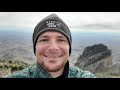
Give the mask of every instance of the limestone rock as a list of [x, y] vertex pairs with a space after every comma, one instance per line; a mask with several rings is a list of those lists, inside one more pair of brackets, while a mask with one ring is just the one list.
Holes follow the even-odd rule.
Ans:
[[104, 71], [105, 70], [107, 66], [112, 65], [112, 54], [111, 50], [107, 49], [109, 48], [103, 44], [96, 44], [92, 46], [90, 46], [85, 48], [82, 55], [80, 55], [80, 56], [75, 64], [75, 66], [77, 66], [83, 69], [88, 70], [92, 72]]

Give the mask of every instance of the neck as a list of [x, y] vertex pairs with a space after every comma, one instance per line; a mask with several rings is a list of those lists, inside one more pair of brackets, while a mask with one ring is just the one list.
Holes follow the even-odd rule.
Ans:
[[58, 77], [63, 74], [64, 68], [59, 71], [55, 72], [49, 72], [50, 75], [54, 78]]
[[55, 78], [67, 78], [68, 76], [68, 74], [69, 70], [68, 72], [69, 68], [69, 62], [67, 60], [67, 62], [64, 67], [64, 69], [63, 67], [60, 71], [56, 72], [49, 72], [50, 75]]

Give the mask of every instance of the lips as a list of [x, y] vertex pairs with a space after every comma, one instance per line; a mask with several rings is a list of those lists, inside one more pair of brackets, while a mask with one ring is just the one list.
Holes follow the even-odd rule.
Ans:
[[64, 55], [42, 55], [48, 58], [59, 58], [63, 56]]

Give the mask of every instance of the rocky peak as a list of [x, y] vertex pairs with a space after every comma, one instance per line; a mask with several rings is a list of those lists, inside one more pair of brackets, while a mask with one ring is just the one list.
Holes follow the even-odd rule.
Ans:
[[[96, 45], [89, 46], [85, 48], [82, 55], [80, 55], [80, 56], [75, 64], [75, 66], [77, 66], [83, 69], [86, 69], [91, 70], [92, 67], [92, 71], [95, 72], [97, 68], [98, 69], [102, 67], [107, 66], [112, 64], [112, 60], [111, 56], [112, 54], [111, 50], [107, 49], [109, 48], [103, 44], [94, 44]], [[108, 58], [110, 59], [107, 59]]]
[[103, 52], [108, 50], [107, 46], [106, 46], [102, 44], [96, 44], [92, 46], [89, 46], [85, 48], [82, 56], [84, 57], [88, 57], [94, 55], [98, 53]]

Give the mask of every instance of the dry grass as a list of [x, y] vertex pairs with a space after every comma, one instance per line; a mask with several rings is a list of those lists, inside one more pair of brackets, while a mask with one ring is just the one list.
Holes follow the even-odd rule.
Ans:
[[107, 72], [95, 73], [96, 77], [99, 78], [120, 78], [120, 73], [118, 72], [114, 73], [116, 72], [108, 72], [110, 71]]

